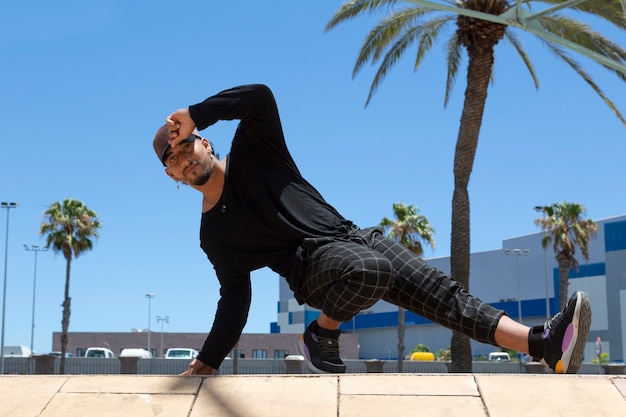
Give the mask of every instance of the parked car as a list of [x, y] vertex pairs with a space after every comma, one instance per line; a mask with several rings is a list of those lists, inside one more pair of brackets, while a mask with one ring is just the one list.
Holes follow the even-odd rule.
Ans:
[[166, 351], [165, 358], [168, 359], [193, 359], [200, 353], [196, 350], [191, 348], [171, 348]]
[[512, 360], [507, 352], [490, 352], [488, 356], [488, 361], [491, 362], [509, 362]]
[[[62, 352], [60, 351], [52, 351], [54, 352], [50, 352], [49, 355], [59, 357], [61, 357]], [[66, 352], [65, 355], [66, 358], [73, 357], [74, 357], [74, 354], [71, 352]]]
[[85, 352], [85, 357], [98, 358], [115, 358], [114, 354], [110, 349], [102, 347], [89, 347]]
[[148, 350], [141, 348], [123, 348], [119, 356], [120, 358], [125, 357], [136, 357], [144, 359], [149, 359], [153, 358], [153, 355]]
[[30, 348], [29, 348], [25, 346], [4, 346], [3, 352], [3, 356], [6, 357], [29, 357], [35, 352], [31, 352]]

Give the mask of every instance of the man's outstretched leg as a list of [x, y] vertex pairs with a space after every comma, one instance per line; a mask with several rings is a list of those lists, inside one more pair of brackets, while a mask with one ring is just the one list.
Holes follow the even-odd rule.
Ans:
[[390, 259], [396, 271], [396, 283], [383, 299], [478, 341], [516, 350], [538, 358], [557, 373], [576, 373], [580, 367], [591, 322], [591, 309], [589, 300], [586, 294], [579, 291], [572, 296], [563, 310], [544, 323], [530, 328], [514, 321], [498, 310], [471, 295], [449, 276], [433, 268], [400, 245], [387, 239], [373, 235], [373, 239], [369, 242], [372, 246]]
[[[536, 358], [541, 358], [541, 362], [548, 366], [557, 373], [564, 373], [573, 374], [577, 372], [581, 364], [592, 317], [589, 299], [584, 292], [578, 291], [572, 295], [563, 311], [558, 313], [544, 323], [530, 328], [511, 319], [507, 316], [502, 316], [497, 325], [495, 333], [495, 342], [499, 346], [527, 353]], [[345, 373], [345, 366], [339, 357], [338, 340], [340, 332], [337, 328], [340, 323], [332, 320], [322, 313], [319, 318], [308, 326], [299, 343], [299, 349], [306, 358], [312, 372]]]

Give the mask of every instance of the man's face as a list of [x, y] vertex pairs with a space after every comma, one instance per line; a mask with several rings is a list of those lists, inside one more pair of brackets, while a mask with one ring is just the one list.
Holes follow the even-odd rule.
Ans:
[[209, 142], [196, 136], [196, 140], [188, 142], [182, 142], [173, 148], [169, 148], [166, 153], [164, 159], [166, 166], [166, 171], [170, 177], [187, 184], [201, 186], [205, 184], [211, 176], [213, 171], [213, 164], [215, 160], [212, 156], [212, 152]]

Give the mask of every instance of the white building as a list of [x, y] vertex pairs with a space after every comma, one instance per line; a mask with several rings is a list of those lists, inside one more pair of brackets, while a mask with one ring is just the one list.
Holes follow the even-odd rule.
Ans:
[[[470, 267], [470, 293], [491, 304], [506, 311], [511, 318], [519, 320], [518, 310], [521, 306], [522, 322], [528, 325], [540, 323], [558, 311], [558, 268], [552, 247], [545, 250], [541, 247], [542, 232], [503, 240], [501, 248], [471, 254]], [[626, 359], [626, 215], [596, 221], [599, 233], [589, 244], [589, 263], [585, 262], [577, 248], [575, 257], [581, 263], [578, 271], [570, 271], [569, 294], [579, 289], [588, 293], [592, 306], [593, 318], [585, 352], [585, 361], [591, 361], [595, 356], [596, 339], [600, 338], [603, 352], [607, 352], [611, 361], [620, 361]], [[397, 357], [397, 307], [382, 301], [340, 326], [343, 332], [358, 333], [360, 346], [360, 359], [392, 359]], [[305, 326], [319, 314], [318, 310], [297, 303], [285, 280], [281, 278], [278, 320], [272, 326], [272, 333], [302, 333]], [[406, 316], [405, 353], [418, 344], [423, 343], [434, 352], [450, 345], [451, 331], [407, 311]], [[449, 274], [449, 257], [427, 259], [428, 263]], [[484, 355], [494, 350], [492, 346], [472, 341], [472, 355]], [[509, 249], [509, 256], [504, 252]]]

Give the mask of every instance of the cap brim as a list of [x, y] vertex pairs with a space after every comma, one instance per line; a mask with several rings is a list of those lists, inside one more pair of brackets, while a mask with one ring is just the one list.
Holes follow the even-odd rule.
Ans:
[[[165, 162], [165, 157], [167, 153], [167, 152], [171, 147], [172, 146], [168, 143], [164, 148], [161, 155], [160, 159], [164, 166], [166, 165]], [[184, 139], [180, 142], [178, 143], [188, 142], [192, 142], [196, 140], [196, 138], [197, 138], [201, 137], [195, 133], [195, 130], [190, 136]]]

